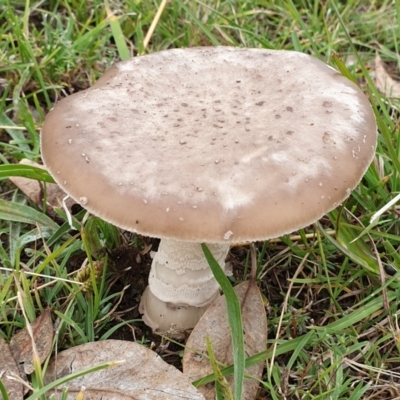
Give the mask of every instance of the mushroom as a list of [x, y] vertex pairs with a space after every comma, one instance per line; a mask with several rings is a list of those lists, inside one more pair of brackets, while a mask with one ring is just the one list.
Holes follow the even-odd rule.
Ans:
[[124, 229], [162, 239], [152, 265], [148, 286], [139, 306], [145, 322], [155, 330], [166, 331], [172, 326], [181, 329], [193, 327], [203, 312], [219, 293], [219, 288], [204, 257], [200, 243], [207, 243], [215, 257], [223, 265], [231, 243], [269, 239], [292, 232], [317, 220], [349, 196], [372, 161], [376, 144], [376, 123], [368, 100], [357, 86], [332, 68], [312, 57], [298, 52], [223, 47], [205, 48], [167, 50], [117, 63], [102, 76], [93, 87], [65, 98], [56, 104], [45, 119], [41, 139], [43, 161], [54, 178], [67, 193], [92, 213]]

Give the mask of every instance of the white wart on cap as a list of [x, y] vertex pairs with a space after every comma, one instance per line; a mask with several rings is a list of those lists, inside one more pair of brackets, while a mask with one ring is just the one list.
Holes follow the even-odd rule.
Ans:
[[370, 104], [358, 87], [333, 69], [313, 57], [295, 52], [217, 47], [210, 48], [174, 49], [136, 58], [116, 64], [91, 88], [68, 97], [56, 104], [45, 120], [42, 133], [42, 153], [45, 164], [62, 188], [91, 212], [118, 226], [150, 236], [200, 242], [232, 242], [276, 237], [312, 223], [345, 199], [360, 180], [372, 160], [376, 142], [376, 126]]

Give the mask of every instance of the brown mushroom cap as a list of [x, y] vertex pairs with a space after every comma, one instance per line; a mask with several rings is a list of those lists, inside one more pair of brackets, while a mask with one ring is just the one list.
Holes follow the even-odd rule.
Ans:
[[335, 70], [313, 57], [297, 52], [217, 47], [167, 50], [118, 63], [105, 73], [92, 88], [67, 97], [56, 104], [45, 120], [42, 132], [42, 154], [46, 166], [63, 189], [92, 213], [120, 227], [154, 237], [167, 237], [179, 240], [214, 242], [230, 242], [265, 239], [288, 233], [314, 222], [346, 198], [358, 183], [373, 158], [376, 144], [376, 124], [370, 104], [359, 88]]

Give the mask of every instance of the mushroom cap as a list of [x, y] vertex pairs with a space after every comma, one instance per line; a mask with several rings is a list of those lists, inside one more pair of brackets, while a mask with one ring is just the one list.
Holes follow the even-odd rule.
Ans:
[[155, 237], [201, 242], [232, 242], [267, 239], [289, 233], [317, 220], [349, 196], [367, 169], [374, 155], [377, 131], [372, 109], [366, 97], [358, 87], [331, 67], [312, 57], [298, 52], [223, 47], [168, 50], [120, 62], [107, 71], [93, 87], [65, 98], [56, 104], [46, 117], [41, 134], [42, 155], [45, 165], [64, 191], [94, 214], [124, 229]]

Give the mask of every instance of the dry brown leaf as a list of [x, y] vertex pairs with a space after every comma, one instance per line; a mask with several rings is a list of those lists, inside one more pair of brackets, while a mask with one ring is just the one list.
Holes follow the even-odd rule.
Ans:
[[[183, 359], [183, 372], [193, 381], [212, 373], [212, 368], [207, 357], [202, 357], [198, 354], [207, 354], [206, 347], [206, 337], [210, 337], [216, 360], [227, 365], [233, 364], [230, 330], [228, 322], [225, 295], [221, 297], [213, 303], [202, 317], [192, 332], [186, 344]], [[247, 281], [234, 288], [242, 307], [242, 314], [246, 356], [249, 357], [266, 350], [267, 330], [266, 314], [260, 291], [255, 283]], [[245, 379], [242, 400], [251, 400], [255, 399], [259, 385], [256, 379]], [[214, 384], [207, 384], [198, 388], [207, 400], [213, 400], [215, 396]], [[246, 374], [260, 379], [262, 375], [264, 364], [260, 363], [246, 369]], [[233, 377], [228, 375], [227, 380], [233, 390]]]
[[[51, 351], [54, 332], [51, 317], [51, 311], [48, 307], [36, 320], [31, 323], [34, 341], [40, 362], [41, 364], [47, 358]], [[23, 366], [23, 370], [26, 374], [30, 374], [34, 371], [33, 360], [32, 340], [27, 328], [25, 327], [11, 338], [10, 347], [11, 352], [17, 364]]]
[[126, 360], [121, 364], [79, 377], [63, 385], [68, 387], [68, 399], [75, 399], [81, 388], [85, 387], [85, 399], [98, 400], [125, 400], [129, 399], [142, 400], [164, 400], [179, 399], [204, 400], [204, 398], [181, 372], [173, 366], [168, 364], [157, 354], [149, 349], [134, 342], [115, 340], [104, 340], [106, 341], [94, 342], [85, 344], [71, 348], [62, 352], [50, 362], [45, 379], [46, 384], [74, 372], [106, 362]]
[[387, 71], [384, 64], [382, 60], [378, 54], [376, 54], [375, 61], [375, 84], [378, 90], [382, 93], [389, 98], [400, 98], [400, 82], [392, 78]]
[[[49, 212], [51, 212], [54, 207], [60, 207], [63, 199], [68, 195], [56, 184], [52, 183], [46, 183], [46, 189], [44, 192], [44, 183], [32, 179], [24, 178], [26, 177], [11, 176], [9, 178], [13, 183], [16, 186], [29, 198], [40, 207], [43, 205], [43, 198], [46, 194], [46, 204]], [[42, 165], [27, 159], [22, 159], [19, 164], [28, 165], [43, 169], [46, 168]], [[70, 209], [75, 202], [73, 199], [69, 198], [66, 202], [67, 207]]]
[[[23, 399], [24, 391], [24, 385], [15, 380], [9, 378], [12, 374], [19, 377], [19, 372], [18, 368], [9, 348], [8, 343], [4, 339], [0, 339], [0, 352], [1, 358], [0, 373], [0, 377], [6, 389], [6, 391], [10, 399], [14, 400], [18, 400]], [[0, 400], [3, 400], [1, 393], [0, 394]]]

